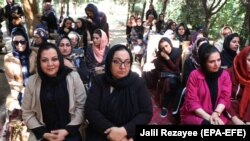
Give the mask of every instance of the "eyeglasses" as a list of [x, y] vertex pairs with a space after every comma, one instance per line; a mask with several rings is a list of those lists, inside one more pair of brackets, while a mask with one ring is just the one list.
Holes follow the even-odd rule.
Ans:
[[114, 59], [116, 60], [112, 60], [112, 63], [116, 66], [120, 66], [118, 67], [122, 66], [123, 63], [125, 67], [130, 67], [131, 63], [131, 61], [129, 60], [122, 61], [118, 59]]
[[19, 43], [22, 45], [26, 44], [26, 41], [25, 40], [21, 40], [19, 41], [13, 41], [13, 44], [17, 46], [18, 44], [19, 46]]

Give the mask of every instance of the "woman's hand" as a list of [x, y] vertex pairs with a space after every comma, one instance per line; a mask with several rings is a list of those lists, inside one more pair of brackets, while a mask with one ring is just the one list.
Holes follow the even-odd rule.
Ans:
[[123, 139], [127, 138], [126, 135], [127, 137], [127, 132], [124, 127], [112, 127], [110, 128], [109, 128], [103, 133], [108, 134], [107, 137], [109, 140], [114, 141], [120, 141], [122, 140], [127, 141]]
[[57, 136], [55, 134], [49, 133], [45, 133], [44, 135], [43, 133], [43, 138], [48, 140], [49, 141], [57, 141]]
[[169, 60], [170, 59], [168, 54], [162, 51], [161, 52], [161, 56], [167, 60]]
[[68, 28], [64, 28], [64, 32], [68, 33], [69, 31], [69, 29]]
[[236, 116], [234, 116], [230, 119], [232, 120], [233, 124], [238, 125], [245, 125], [245, 123], [240, 119]]
[[217, 112], [213, 112], [209, 119], [209, 122], [213, 125], [224, 125], [224, 123], [220, 118]]
[[50, 132], [55, 135], [56, 135], [56, 139], [57, 137], [56, 141], [64, 141], [67, 135], [69, 134], [67, 130], [63, 129], [57, 129], [59, 130], [54, 130]]
[[64, 65], [70, 68], [74, 69], [75, 67], [73, 63], [67, 59], [64, 58]]

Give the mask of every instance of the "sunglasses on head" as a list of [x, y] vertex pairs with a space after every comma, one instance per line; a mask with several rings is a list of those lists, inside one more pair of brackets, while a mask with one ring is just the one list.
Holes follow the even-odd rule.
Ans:
[[22, 45], [26, 44], [26, 41], [25, 40], [22, 40], [18, 41], [13, 41], [14, 46], [15, 45], [19, 45], [19, 43]]

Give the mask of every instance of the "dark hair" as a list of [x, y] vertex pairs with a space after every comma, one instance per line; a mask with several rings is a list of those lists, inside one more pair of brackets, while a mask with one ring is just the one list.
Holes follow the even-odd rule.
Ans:
[[40, 77], [44, 76], [45, 75], [41, 68], [41, 64], [40, 61], [42, 52], [45, 50], [53, 49], [57, 51], [56, 52], [58, 56], [59, 61], [60, 63], [59, 70], [63, 68], [64, 66], [64, 62], [62, 54], [60, 52], [59, 48], [55, 46], [57, 45], [50, 43], [46, 43], [38, 49], [37, 58], [37, 70]]
[[231, 33], [233, 34], [229, 34], [229, 35], [225, 37], [223, 44], [223, 49], [229, 51], [231, 51], [230, 46], [231, 39], [232, 41], [234, 37], [239, 37], [240, 38], [239, 34], [237, 33]]
[[66, 35], [62, 35], [64, 36], [61, 36], [57, 39], [56, 44], [57, 47], [59, 47], [60, 43], [62, 40], [63, 39], [68, 39], [70, 42], [71, 47], [72, 45], [71, 46], [71, 42], [70, 38]]
[[196, 45], [199, 46], [200, 46], [200, 43], [204, 41], [208, 41], [206, 42], [209, 43], [209, 40], [207, 38], [203, 37], [201, 39], [200, 37], [197, 41]]
[[206, 64], [209, 57], [212, 53], [218, 52], [219, 54], [220, 56], [220, 54], [219, 50], [215, 47], [207, 43], [205, 43], [199, 48], [198, 52], [199, 56], [200, 67], [202, 71], [202, 72], [207, 73], [207, 69]]
[[29, 44], [29, 39], [27, 34], [24, 28], [20, 27], [16, 27], [12, 29], [11, 36], [11, 44], [13, 49], [12, 51], [14, 55], [15, 56], [21, 52], [17, 51], [17, 50], [13, 42], [13, 39], [14, 37], [19, 35], [24, 37], [24, 38], [26, 42], [26, 46], [25, 50], [20, 54], [30, 54], [31, 52], [31, 50]]
[[115, 53], [116, 52], [122, 50], [124, 50], [128, 52], [130, 57], [131, 67], [133, 62], [133, 57], [131, 52], [125, 45], [119, 44], [115, 44], [117, 45], [112, 46], [108, 53], [106, 57], [105, 64], [105, 70], [106, 76], [107, 74], [110, 78], [112, 75], [110, 69], [111, 69], [111, 65], [113, 58], [113, 57]]
[[[94, 34], [98, 34], [101, 38], [102, 36], [102, 34], [101, 29], [95, 29], [93, 33]], [[92, 36], [93, 36], [93, 35], [92, 34]]]
[[159, 41], [158, 46], [158, 50], [161, 51], [160, 45], [161, 43], [166, 41], [166, 43], [167, 41], [170, 45], [172, 49], [173, 47], [172, 43], [170, 39], [166, 37], [162, 37]]

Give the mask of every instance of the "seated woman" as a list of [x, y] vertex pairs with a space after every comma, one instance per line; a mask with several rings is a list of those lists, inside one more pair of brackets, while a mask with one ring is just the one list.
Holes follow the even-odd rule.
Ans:
[[112, 47], [107, 55], [105, 63], [105, 74], [101, 74], [96, 76], [93, 81], [88, 96], [86, 103], [86, 117], [89, 122], [89, 125], [86, 131], [86, 141], [102, 141], [115, 140], [119, 141], [124, 140], [130, 140], [135, 139], [135, 131], [136, 125], [144, 124], [148, 124], [150, 122], [152, 115], [152, 105], [150, 95], [143, 80], [136, 73], [131, 71], [131, 68], [133, 61], [132, 53], [130, 51], [126, 46], [119, 44]]
[[62, 23], [60, 27], [59, 27], [57, 32], [58, 32], [59, 37], [62, 36], [67, 36], [70, 31], [74, 31], [73, 27], [72, 26], [72, 25], [74, 22], [73, 18], [69, 17], [65, 17], [67, 18], [64, 18]]
[[21, 109], [20, 105], [24, 94], [25, 86], [27, 85], [29, 76], [30, 76], [35, 73], [35, 71], [36, 53], [30, 49], [28, 37], [27, 33], [21, 28], [17, 27], [12, 30], [11, 37], [11, 44], [13, 49], [11, 53], [6, 54], [4, 57], [4, 64], [5, 74], [11, 89], [11, 93], [12, 94], [7, 97], [6, 105], [7, 109], [11, 111], [16, 108], [17, 109]]
[[231, 106], [228, 112], [231, 118], [232, 123], [236, 125], [245, 124], [246, 124], [250, 125], [250, 102], [249, 104], [250, 98], [249, 92], [250, 90], [250, 46], [248, 46], [243, 49], [235, 58], [233, 63], [233, 67], [229, 68], [228, 70], [230, 74], [232, 81], [233, 81], [231, 102]]
[[173, 105], [173, 109], [172, 114], [177, 118], [179, 118], [179, 109], [183, 103], [183, 101], [185, 93], [187, 81], [189, 76], [192, 71], [199, 68], [200, 66], [199, 58], [198, 53], [198, 49], [201, 48], [206, 47], [209, 43], [208, 39], [206, 38], [201, 38], [197, 40], [196, 40], [195, 44], [194, 42], [191, 52], [193, 53], [185, 60], [182, 76], [182, 80], [181, 85], [178, 89], [177, 95], [175, 99], [175, 101]]
[[188, 79], [186, 87], [186, 93], [183, 105], [180, 111], [181, 124], [191, 124], [204, 125], [208, 124], [219, 125], [223, 125], [228, 121], [224, 114], [224, 111], [229, 108], [230, 104], [231, 89], [232, 83], [229, 75], [226, 70], [221, 69], [221, 65], [220, 52], [213, 46], [209, 45], [204, 48], [199, 48], [199, 62], [204, 62], [200, 64], [200, 68], [192, 71]]
[[86, 98], [86, 94], [85, 90], [78, 73], [69, 68], [64, 65], [63, 58], [58, 48], [54, 44], [48, 43], [38, 50], [37, 63], [37, 68], [38, 74], [33, 75], [29, 78], [29, 82], [25, 90], [22, 108], [23, 113], [22, 117], [28, 129], [30, 129], [30, 133], [29, 140], [33, 141], [38, 140], [46, 140], [53, 141], [51, 140], [70, 141], [83, 141], [79, 131], [79, 127], [83, 121], [83, 110]]
[[106, 56], [109, 50], [108, 43], [108, 39], [106, 34], [103, 30], [99, 29], [96, 29], [93, 34], [93, 44], [87, 48], [86, 57], [86, 64], [88, 69], [90, 73], [90, 78], [97, 74], [102, 73], [104, 72], [105, 64], [104, 65], [106, 57]]
[[232, 67], [234, 58], [237, 54], [238, 50], [239, 52], [240, 42], [240, 38], [239, 34], [235, 33], [233, 33], [226, 36], [225, 40], [224, 38], [223, 49], [221, 53], [221, 64], [222, 68], [226, 68], [225, 69]]
[[59, 49], [61, 54], [62, 54], [64, 61], [64, 65], [78, 72], [84, 84], [87, 84], [84, 86], [88, 87], [89, 79], [89, 74], [88, 69], [86, 65], [84, 56], [83, 52], [78, 54], [74, 52], [73, 53], [73, 49], [70, 38], [67, 36], [62, 36], [58, 39], [57, 44], [57, 45]]
[[49, 37], [48, 32], [42, 28], [36, 28], [33, 33], [33, 41], [31, 43], [31, 49], [35, 51], [37, 53], [38, 50], [45, 42], [46, 44]]
[[158, 71], [157, 77], [159, 77], [158, 87], [157, 88], [157, 93], [159, 97], [160, 102], [160, 106], [162, 109], [161, 113], [161, 117], [166, 117], [168, 112], [167, 107], [168, 107], [171, 100], [175, 97], [177, 90], [178, 87], [180, 83], [180, 73], [181, 53], [181, 49], [177, 48], [174, 48], [172, 44], [170, 39], [166, 37], [164, 37], [160, 39], [158, 46], [157, 58], [153, 61], [155, 65], [155, 69]]

